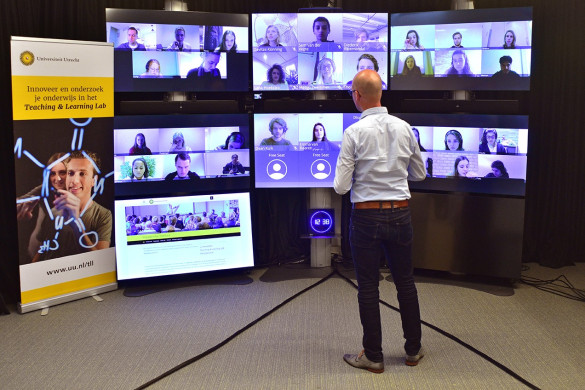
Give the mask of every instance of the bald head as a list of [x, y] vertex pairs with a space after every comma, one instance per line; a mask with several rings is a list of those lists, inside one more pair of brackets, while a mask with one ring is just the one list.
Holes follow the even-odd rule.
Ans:
[[375, 70], [365, 69], [356, 74], [352, 83], [352, 89], [357, 90], [358, 98], [353, 100], [356, 103], [356, 107], [361, 111], [365, 110], [369, 108], [381, 106], [382, 86], [382, 82], [380, 76]]

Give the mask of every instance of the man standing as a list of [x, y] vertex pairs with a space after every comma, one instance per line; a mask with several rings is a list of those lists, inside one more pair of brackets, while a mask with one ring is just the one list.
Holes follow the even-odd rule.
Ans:
[[339, 195], [351, 191], [352, 210], [350, 225], [350, 244], [358, 285], [358, 300], [360, 317], [363, 328], [363, 351], [359, 354], [345, 354], [344, 359], [349, 365], [376, 373], [384, 372], [381, 325], [379, 305], [379, 260], [383, 250], [397, 290], [404, 336], [407, 365], [416, 365], [422, 357], [420, 313], [417, 292], [414, 282], [411, 254], [412, 236], [411, 216], [408, 201], [410, 194], [407, 180], [423, 180], [426, 176], [425, 168], [415, 135], [407, 123], [388, 114], [387, 109], [381, 106], [382, 84], [380, 77], [374, 70], [363, 70], [353, 78], [351, 94], [356, 108], [362, 113], [359, 121], [345, 130], [340, 153], [337, 162], [334, 189]]
[[48, 217], [45, 217], [38, 234], [36, 238], [41, 244], [32, 261], [33, 262], [107, 248], [110, 246], [112, 222], [112, 212], [100, 205], [92, 199], [92, 191], [97, 179], [97, 173], [95, 166], [99, 167], [100, 162], [98, 156], [94, 153], [86, 151], [85, 155], [79, 151], [73, 151], [65, 163], [67, 171], [65, 189], [59, 189], [55, 190], [54, 206], [51, 211], [56, 220], [62, 217], [63, 225], [56, 231], [55, 226], [61, 225]]
[[137, 42], [137, 38], [138, 34], [137, 29], [134, 27], [129, 27], [127, 31], [128, 40], [126, 43], [120, 44], [117, 48], [117, 49], [137, 51], [146, 51], [146, 49], [144, 45], [140, 43]]
[[165, 178], [166, 181], [181, 180], [186, 180], [201, 179], [195, 172], [190, 172], [190, 164], [191, 160], [189, 154], [184, 152], [179, 152], [175, 157], [175, 163], [176, 171], [168, 174]]

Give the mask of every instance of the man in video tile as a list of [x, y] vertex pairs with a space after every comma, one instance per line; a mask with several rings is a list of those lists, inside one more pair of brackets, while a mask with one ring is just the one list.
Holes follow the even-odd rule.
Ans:
[[223, 174], [241, 174], [245, 173], [245, 170], [243, 166], [238, 160], [238, 156], [237, 154], [233, 154], [231, 158], [232, 158], [231, 162], [227, 164], [223, 167]]
[[194, 172], [190, 172], [190, 167], [191, 159], [188, 153], [181, 152], [176, 155], [175, 159], [175, 163], [176, 171], [168, 174], [165, 178], [166, 181], [181, 180], [195, 180], [201, 178]]
[[503, 80], [519, 79], [521, 77], [515, 71], [511, 70], [512, 58], [506, 55], [501, 57], [499, 61], [501, 70], [493, 74], [491, 78]]
[[452, 36], [454, 45], [450, 48], [464, 48], [462, 45], [462, 34], [459, 32], [455, 32]]
[[175, 30], [175, 40], [167, 49], [167, 50], [174, 51], [182, 51], [189, 52], [191, 51], [191, 47], [189, 43], [185, 42], [184, 43], [185, 35], [185, 29], [182, 27], [177, 27]]
[[186, 77], [192, 83], [195, 90], [223, 90], [223, 84], [220, 71], [217, 67], [221, 57], [219, 52], [209, 52], [203, 52], [201, 55], [203, 60], [200, 66], [189, 71]]
[[136, 28], [134, 27], [129, 27], [127, 31], [128, 41], [128, 42], [121, 44], [117, 47], [117, 49], [137, 51], [146, 51], [146, 47], [142, 44], [137, 42], [138, 32]]

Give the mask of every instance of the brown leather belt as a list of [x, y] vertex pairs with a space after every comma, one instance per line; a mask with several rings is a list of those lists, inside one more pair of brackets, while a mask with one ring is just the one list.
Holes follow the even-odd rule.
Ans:
[[393, 209], [404, 208], [408, 207], [408, 200], [397, 200], [395, 201], [370, 201], [353, 203], [353, 209]]

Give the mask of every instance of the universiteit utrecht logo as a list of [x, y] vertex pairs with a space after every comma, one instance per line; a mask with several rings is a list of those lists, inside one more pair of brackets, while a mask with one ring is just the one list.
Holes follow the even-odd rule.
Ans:
[[25, 51], [20, 54], [20, 60], [23, 65], [28, 66], [32, 65], [34, 62], [34, 55], [32, 52], [28, 51]]

